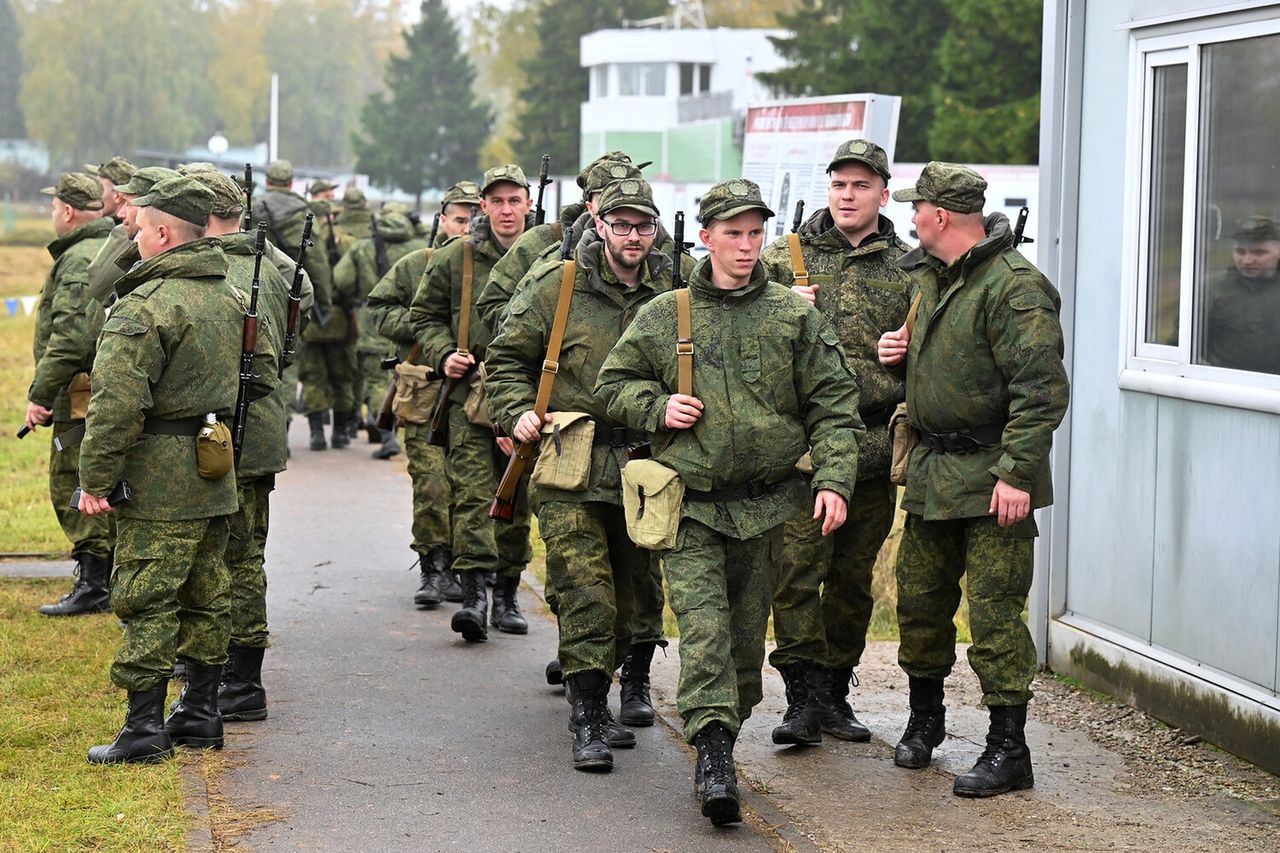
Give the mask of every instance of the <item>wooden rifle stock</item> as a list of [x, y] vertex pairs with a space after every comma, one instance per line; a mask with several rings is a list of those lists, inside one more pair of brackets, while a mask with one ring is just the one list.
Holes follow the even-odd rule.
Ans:
[[242, 452], [249, 405], [249, 388], [254, 377], [253, 364], [259, 329], [258, 301], [261, 283], [261, 266], [266, 244], [266, 222], [261, 222], [258, 227], [255, 243], [255, 263], [248, 310], [244, 317], [238, 393], [233, 421], [232, 440], [235, 463], [238, 467]]
[[[278, 378], [282, 378], [287, 361], [291, 361], [296, 352], [296, 345], [300, 316], [301, 291], [304, 272], [303, 259], [307, 247], [312, 245], [311, 234], [315, 216], [308, 211], [305, 218], [293, 279], [288, 296], [288, 316], [285, 337], [278, 372]], [[265, 223], [260, 223], [260, 234], [265, 234]], [[261, 254], [258, 259], [260, 263]]]
[[452, 395], [459, 386], [466, 382], [475, 370], [474, 364], [461, 378], [446, 378], [442, 380], [442, 388], [428, 422], [425, 439], [427, 443], [435, 446], [447, 448], [449, 441], [449, 413]]

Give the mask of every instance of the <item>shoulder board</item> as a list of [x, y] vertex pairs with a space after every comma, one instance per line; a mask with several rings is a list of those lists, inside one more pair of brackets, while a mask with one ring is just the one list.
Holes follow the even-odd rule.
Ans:
[[161, 278], [156, 278], [147, 281], [132, 290], [128, 295], [141, 299], [146, 299], [158, 289], [163, 283], [165, 279]]

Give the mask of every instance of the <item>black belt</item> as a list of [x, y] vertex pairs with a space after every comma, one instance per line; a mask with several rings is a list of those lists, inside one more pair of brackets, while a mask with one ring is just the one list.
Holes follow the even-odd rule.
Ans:
[[920, 432], [920, 441], [936, 453], [968, 454], [977, 452], [985, 447], [997, 446], [1001, 443], [1005, 424], [990, 424], [983, 426], [937, 433]]
[[709, 491], [699, 491], [687, 489], [685, 493], [686, 500], [698, 502], [721, 502], [747, 499], [754, 500], [768, 496], [776, 490], [776, 484], [768, 484], [763, 481], [754, 481], [745, 484]]
[[893, 414], [896, 409], [896, 405], [891, 405], [881, 409], [872, 409], [859, 412], [861, 420], [866, 428], [872, 428], [887, 425], [891, 419]]
[[623, 427], [603, 428], [597, 424], [593, 438], [593, 445], [606, 445], [616, 448], [621, 448], [645, 442], [648, 438], [646, 434]]
[[157, 435], [196, 436], [203, 424], [203, 417], [196, 416], [187, 418], [167, 419], [149, 417], [144, 420], [142, 432], [146, 434]]

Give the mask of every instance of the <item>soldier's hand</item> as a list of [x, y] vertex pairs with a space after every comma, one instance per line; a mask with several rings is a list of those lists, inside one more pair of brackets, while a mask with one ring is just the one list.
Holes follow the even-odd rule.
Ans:
[[507, 456], [511, 456], [514, 450], [514, 442], [511, 437], [503, 436], [497, 436], [495, 439], [496, 444], [503, 454]]
[[46, 408], [35, 403], [29, 402], [26, 414], [26, 426], [32, 429], [36, 427], [48, 424], [52, 417], [52, 410]]
[[465, 354], [466, 355], [456, 352], [451, 354], [445, 359], [444, 366], [445, 375], [449, 378], [456, 379], [461, 379], [475, 363], [475, 357], [469, 353]]
[[819, 286], [815, 284], [806, 286], [794, 285], [791, 286], [792, 291], [796, 293], [806, 300], [810, 304], [816, 306], [816, 299]]
[[[522, 414], [514, 426], [513, 433], [515, 438], [525, 443], [535, 443], [541, 440], [541, 424], [535, 412], [531, 410]], [[542, 419], [547, 423], [551, 423], [552, 417], [548, 414]]]
[[90, 516], [94, 516], [112, 512], [114, 511], [109, 503], [107, 498], [100, 497], [96, 497], [82, 491], [79, 504], [79, 511], [83, 514]]
[[989, 511], [997, 516], [998, 524], [1003, 527], [1011, 526], [1025, 519], [1030, 513], [1031, 498], [1029, 492], [1017, 488], [1001, 480], [997, 480], [993, 493]]
[[883, 366], [890, 367], [894, 366], [901, 362], [906, 355], [910, 339], [910, 335], [905, 326], [896, 330], [884, 333], [880, 338], [878, 344], [878, 359]]
[[827, 536], [843, 525], [847, 516], [847, 504], [844, 498], [835, 491], [823, 489], [816, 492], [813, 520], [823, 519], [821, 535]]
[[670, 396], [667, 403], [664, 424], [669, 429], [686, 429], [692, 427], [701, 416], [704, 407], [700, 400], [693, 396], [676, 393]]

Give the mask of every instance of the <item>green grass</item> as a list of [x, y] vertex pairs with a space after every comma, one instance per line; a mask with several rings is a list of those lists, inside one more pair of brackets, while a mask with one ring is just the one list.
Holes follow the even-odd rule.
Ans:
[[178, 760], [149, 766], [91, 766], [85, 759], [90, 745], [111, 742], [124, 719], [124, 693], [109, 683], [109, 664], [121, 634], [117, 622], [110, 614], [54, 620], [35, 613], [36, 605], [54, 600], [68, 589], [67, 579], [0, 579], [0, 796], [4, 815], [0, 822], [0, 851], [30, 853], [75, 850], [114, 851], [182, 850], [188, 819], [182, 808]]
[[13, 210], [11, 221], [3, 211], [3, 202], [0, 202], [0, 246], [21, 246], [44, 247], [53, 237], [48, 209], [25, 205], [16, 205]]

